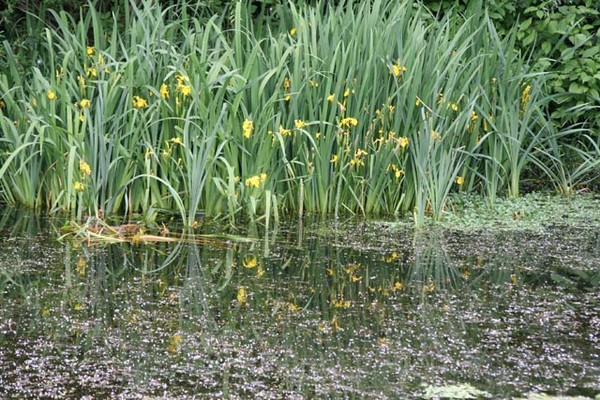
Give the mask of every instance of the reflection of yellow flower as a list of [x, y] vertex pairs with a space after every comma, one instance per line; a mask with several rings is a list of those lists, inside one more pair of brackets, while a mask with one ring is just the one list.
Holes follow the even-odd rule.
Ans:
[[80, 257], [77, 262], [76, 265], [76, 272], [80, 275], [85, 275], [87, 264], [86, 258]]
[[135, 108], [139, 109], [148, 107], [148, 104], [146, 100], [145, 99], [138, 96], [134, 96], [132, 100], [132, 103]]
[[434, 291], [436, 286], [435, 283], [431, 282], [427, 283], [429, 284], [424, 285], [422, 290], [424, 294], [425, 293], [430, 293]]
[[333, 331], [338, 331], [340, 328], [339, 322], [337, 316], [334, 316], [331, 321], [331, 324]]
[[258, 266], [258, 261], [256, 257], [254, 256], [245, 256], [243, 260], [243, 266], [246, 268], [250, 269], [254, 268]]
[[335, 299], [332, 302], [333, 307], [336, 308], [348, 308], [351, 306], [351, 302], [349, 301], [345, 301], [342, 299], [339, 300]]
[[84, 187], [83, 183], [76, 181], [73, 186], [74, 190], [77, 191], [83, 191], [85, 189], [85, 185]]
[[248, 139], [249, 138], [250, 138], [253, 132], [254, 126], [254, 124], [252, 120], [244, 120], [243, 125], [242, 123], [243, 136]]
[[399, 254], [395, 251], [394, 251], [388, 256], [383, 258], [383, 261], [387, 263], [390, 263], [399, 258]]
[[57, 97], [56, 93], [51, 90], [48, 90], [47, 94], [47, 98], [50, 100], [54, 100], [58, 98]]
[[172, 336], [169, 341], [168, 351], [172, 353], [176, 352], [178, 350], [182, 340], [182, 335], [178, 333]]
[[245, 288], [244, 287], [240, 287], [238, 290], [237, 295], [237, 301], [242, 304], [243, 304], [247, 302], [247, 292]]
[[169, 97], [169, 91], [168, 87], [164, 82], [161, 86], [159, 91], [161, 98], [166, 99], [170, 98]]
[[458, 185], [462, 185], [464, 182], [464, 177], [462, 176], [457, 176], [455, 180], [456, 184]]

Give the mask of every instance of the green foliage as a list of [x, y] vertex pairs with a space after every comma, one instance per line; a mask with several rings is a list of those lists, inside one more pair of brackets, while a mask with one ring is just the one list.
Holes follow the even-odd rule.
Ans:
[[479, 196], [460, 194], [450, 195], [449, 202], [453, 211], [448, 213], [442, 223], [442, 227], [456, 231], [470, 232], [485, 231], [526, 231], [539, 233], [553, 227], [580, 229], [583, 226], [597, 226], [600, 222], [600, 212], [598, 212], [598, 200], [591, 195], [559, 196], [553, 194], [531, 193], [518, 198], [510, 198], [498, 199], [492, 206], [484, 199]]
[[[598, 165], [592, 160], [598, 146], [594, 141], [576, 142], [580, 129], [560, 129], [546, 119], [545, 75], [530, 71], [527, 58], [517, 51], [518, 30], [500, 36], [490, 18], [475, 7], [469, 19], [448, 15], [437, 20], [411, 2], [381, 1], [351, 6], [343, 3], [324, 12], [321, 7], [282, 5], [262, 18], [255, 19], [251, 5], [238, 3], [228, 16], [205, 19], [186, 14], [192, 4], [161, 8], [151, 1], [131, 2], [109, 20], [93, 6], [76, 19], [69, 12], [51, 12], [53, 22], [46, 24], [39, 48], [41, 62], [23, 74], [18, 60], [8, 56], [6, 72], [0, 76], [0, 124], [5, 135], [0, 140], [0, 196], [4, 201], [39, 209], [68, 210], [78, 216], [141, 212], [151, 221], [159, 210], [177, 210], [186, 225], [193, 225], [198, 214], [225, 215], [232, 224], [242, 215], [267, 222], [283, 211], [298, 213], [414, 214], [417, 226], [429, 215], [436, 221], [444, 217], [449, 193], [480, 191], [492, 201], [498, 194], [519, 197], [522, 178], [533, 162], [549, 175], [559, 191], [572, 192], [575, 184], [586, 181]], [[563, 153], [580, 155], [581, 168], [572, 173]]]
[[593, 122], [595, 127], [600, 126], [600, 117], [586, 109], [577, 110], [573, 107], [588, 104], [599, 105], [600, 97], [600, 5], [594, 0], [582, 0], [553, 6], [533, 5], [524, 9], [518, 27], [518, 36], [522, 50], [532, 48], [532, 65], [535, 70], [548, 72], [548, 92], [555, 95], [551, 109], [552, 115], [557, 121], [580, 122], [588, 118]]
[[[533, 70], [548, 74], [546, 92], [553, 97], [549, 109], [555, 123], [559, 125], [578, 123], [588, 121], [592, 123], [594, 128], [600, 127], [600, 118], [597, 112], [590, 112], [590, 108], [584, 105], [600, 106], [600, 3], [594, 0], [548, 0], [544, 1], [528, 0], [517, 2], [506, 0], [490, 0], [482, 2], [502, 37], [516, 26], [517, 30], [516, 46], [522, 54], [527, 56]], [[451, 14], [457, 11], [463, 13], [468, 17], [470, 13], [467, 2], [455, 0], [425, 1], [426, 6], [439, 15]]]

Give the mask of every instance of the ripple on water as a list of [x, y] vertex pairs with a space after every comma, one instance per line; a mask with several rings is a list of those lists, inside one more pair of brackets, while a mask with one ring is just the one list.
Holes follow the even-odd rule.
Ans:
[[[358, 225], [333, 223], [281, 229], [267, 250], [261, 241], [228, 248], [124, 246], [88, 247], [53, 242], [44, 233], [3, 238], [0, 266], [0, 397], [45, 398], [225, 398], [293, 399], [310, 398], [412, 398], [422, 393], [422, 385], [470, 384], [502, 398], [535, 391], [592, 393], [600, 390], [600, 337], [599, 296], [588, 276], [598, 270], [599, 251], [592, 244], [598, 239], [567, 230], [534, 234], [480, 232], [476, 234], [438, 230], [416, 235], [411, 231], [362, 222]], [[257, 266], [244, 266], [244, 256], [257, 257]], [[248, 297], [243, 303], [236, 297], [240, 286], [245, 288]], [[553, 278], [552, 274], [562, 274], [576, 285]]]

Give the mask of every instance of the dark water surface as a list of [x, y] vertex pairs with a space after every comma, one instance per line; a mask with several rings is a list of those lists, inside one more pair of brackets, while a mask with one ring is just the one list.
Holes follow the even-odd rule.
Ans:
[[56, 240], [61, 223], [14, 212], [0, 213], [0, 398], [117, 399], [253, 399], [302, 399], [306, 398], [375, 399], [424, 398], [430, 388], [462, 385], [479, 390], [481, 397], [502, 398], [523, 397], [533, 392], [594, 398], [600, 390], [600, 231], [591, 227], [550, 227], [540, 231], [466, 232], [439, 229], [420, 232], [379, 221], [311, 222], [285, 224], [268, 232], [237, 232], [257, 240], [251, 242], [221, 241], [191, 244], [181, 243], [98, 245]]

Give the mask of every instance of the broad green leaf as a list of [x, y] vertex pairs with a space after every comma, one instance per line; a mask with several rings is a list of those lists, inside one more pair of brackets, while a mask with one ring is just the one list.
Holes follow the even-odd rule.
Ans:
[[531, 26], [532, 22], [532, 18], [531, 17], [523, 21], [519, 24], [519, 30], [526, 30]]
[[568, 37], [572, 44], [578, 47], [584, 44], [588, 39], [589, 38], [588, 35], [587, 35], [581, 33]]
[[600, 51], [600, 46], [593, 46], [593, 47], [586, 49], [582, 54], [582, 58], [591, 58], [595, 55]]
[[537, 34], [537, 32], [535, 31], [531, 31], [531, 33], [523, 39], [523, 44], [524, 46], [528, 46], [532, 44], [536, 38]]

